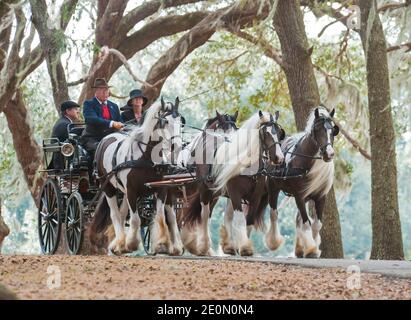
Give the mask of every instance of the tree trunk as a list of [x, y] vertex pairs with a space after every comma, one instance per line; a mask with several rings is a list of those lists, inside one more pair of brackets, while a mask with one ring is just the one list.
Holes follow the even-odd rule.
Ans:
[[[293, 0], [279, 0], [273, 22], [281, 44], [283, 66], [286, 76], [294, 113], [296, 124], [298, 130], [303, 130], [305, 126], [308, 115], [313, 107], [318, 106], [320, 102], [319, 92], [311, 59], [312, 48], [309, 47], [308, 41], [306, 36], [304, 23], [299, 1]], [[322, 258], [343, 258], [343, 249], [339, 216], [333, 187], [327, 196], [325, 209], [323, 217], [323, 226], [321, 230], [322, 244], [321, 243]]]
[[10, 230], [6, 224], [5, 223], [2, 217], [1, 211], [2, 207], [1, 198], [0, 201], [0, 254], [1, 252], [2, 245], [4, 238], [8, 236], [10, 232]]
[[75, 0], [70, 2], [70, 7], [64, 7], [63, 12], [64, 18], [61, 26], [59, 21], [59, 25], [55, 26], [51, 26], [49, 22], [50, 19], [47, 13], [47, 5], [45, 0], [30, 0], [32, 15], [32, 20], [39, 34], [41, 45], [45, 53], [48, 71], [51, 81], [54, 101], [56, 109], [60, 114], [60, 109], [59, 107], [62, 102], [69, 100], [69, 95], [65, 72], [61, 60], [61, 54], [63, 53], [64, 41], [65, 38], [64, 31], [74, 11], [77, 1]]
[[14, 148], [19, 162], [22, 168], [24, 176], [30, 192], [34, 200], [37, 201], [42, 184], [44, 180], [44, 175], [38, 172], [39, 168], [43, 165], [42, 153], [40, 147], [35, 140], [34, 137], [32, 128], [30, 124], [29, 116], [20, 91], [17, 91], [14, 99], [10, 100], [4, 110], [8, 124], [9, 129], [12, 135]]
[[389, 75], [385, 36], [379, 16], [376, 11], [377, 3], [373, 0], [363, 0], [359, 1], [361, 11], [361, 28], [360, 33], [365, 55], [366, 61], [368, 96], [371, 158], [372, 202], [372, 244], [371, 259], [404, 259], [404, 255], [397, 192], [397, 176], [395, 142], [395, 135], [391, 110]]

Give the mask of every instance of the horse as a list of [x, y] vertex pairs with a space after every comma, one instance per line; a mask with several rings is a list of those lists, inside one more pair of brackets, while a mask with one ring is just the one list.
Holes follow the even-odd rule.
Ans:
[[[286, 157], [283, 167], [274, 170], [267, 181], [269, 196], [271, 226], [265, 238], [277, 243], [282, 239], [277, 223], [278, 218], [277, 203], [280, 190], [294, 197], [298, 210], [296, 221], [296, 240], [295, 253], [296, 257], [316, 258], [320, 256], [321, 252], [319, 248], [321, 241], [320, 232], [322, 225], [321, 221], [327, 194], [333, 185], [334, 169], [333, 159], [335, 154], [333, 146], [334, 138], [339, 132], [338, 126], [334, 124], [333, 119], [335, 112], [334, 108], [330, 113], [321, 106], [314, 109], [309, 115], [304, 131], [286, 138], [281, 148]], [[306, 203], [309, 199], [314, 201], [315, 209], [314, 220], [312, 225], [307, 213]]]
[[[90, 228], [90, 238], [94, 237], [96, 232], [104, 228], [110, 216], [115, 232], [115, 237], [109, 245], [108, 250], [116, 255], [137, 250], [141, 241], [140, 230], [140, 218], [137, 211], [137, 203], [141, 197], [149, 195], [151, 191], [146, 187], [145, 183], [161, 180], [164, 174], [164, 164], [170, 164], [176, 152], [181, 151], [182, 140], [181, 135], [181, 128], [185, 122], [178, 110], [179, 102], [178, 96], [174, 104], [170, 102], [165, 103], [163, 99], [158, 103], [151, 106], [147, 111], [144, 122], [141, 126], [135, 126], [129, 134], [116, 133], [106, 136], [100, 143], [96, 151], [95, 158], [97, 170], [104, 195], [101, 199], [101, 203], [97, 207]], [[152, 233], [155, 245], [154, 250], [158, 253], [168, 253], [167, 237], [165, 215], [165, 202], [164, 195], [156, 195], [156, 215]], [[182, 244], [175, 243], [170, 254], [180, 255], [183, 251]], [[130, 226], [126, 238], [125, 231], [125, 221], [130, 210]], [[125, 195], [119, 209], [117, 202], [117, 190]]]
[[[197, 136], [187, 147], [182, 153], [183, 156], [181, 160], [183, 165], [195, 164], [196, 172], [196, 183], [192, 185], [188, 194], [190, 204], [196, 196], [208, 191], [210, 180], [211, 165], [215, 153], [218, 148], [237, 128], [236, 123], [238, 115], [238, 110], [232, 115], [227, 114], [221, 115], [217, 112], [218, 123], [214, 126], [206, 126], [207, 130], [203, 130], [202, 134]], [[197, 230], [200, 234], [200, 240], [198, 241], [195, 235], [195, 231], [185, 225], [187, 213], [186, 215], [187, 208], [183, 208], [179, 216], [179, 224], [181, 227], [181, 236], [184, 246], [192, 253], [199, 255], [212, 255], [210, 243], [210, 239], [208, 227], [208, 218], [207, 214], [202, 218]], [[216, 202], [215, 200], [210, 205], [212, 209]]]
[[[216, 184], [215, 190], [225, 190], [224, 195], [228, 198], [224, 218], [224, 223], [220, 230], [220, 243], [224, 253], [234, 255], [238, 252], [241, 256], [250, 256], [254, 253], [249, 236], [252, 229], [245, 227], [252, 224], [258, 228], [263, 228], [263, 218], [264, 210], [268, 202], [268, 194], [266, 188], [266, 177], [264, 173], [266, 166], [266, 159], [274, 165], [280, 165], [284, 160], [284, 156], [281, 149], [281, 142], [285, 136], [285, 132], [278, 123], [279, 113], [277, 110], [274, 118], [270, 113], [269, 118], [267, 122], [267, 115], [263, 115], [260, 111], [259, 117], [262, 122], [259, 129], [260, 147], [260, 151], [255, 150], [254, 153], [258, 154], [258, 158], [254, 156], [253, 162], [259, 166], [257, 172], [232, 175], [238, 170], [234, 167], [223, 167], [215, 166], [213, 172], [215, 178]], [[221, 158], [223, 149], [215, 156]]]
[[[190, 203], [188, 208], [184, 214], [184, 227], [182, 230], [182, 237], [186, 249], [193, 254], [201, 255], [210, 254], [211, 251], [210, 244], [211, 243], [208, 230], [208, 221], [215, 203], [220, 195], [226, 195], [226, 190], [225, 186], [228, 181], [242, 173], [251, 175], [257, 173], [259, 169], [261, 155], [265, 149], [268, 158], [277, 163], [281, 163], [283, 157], [281, 150], [278, 146], [278, 136], [272, 133], [277, 129], [273, 128], [275, 124], [274, 118], [267, 113], [260, 112], [255, 114], [242, 125], [239, 130], [235, 131], [230, 135], [228, 140], [223, 142], [217, 149], [209, 172], [210, 178], [206, 180], [208, 182], [202, 184]], [[244, 247], [239, 250], [243, 255], [249, 255], [250, 250]], [[245, 217], [240, 205], [239, 211], [245, 220]], [[183, 236], [184, 231], [187, 236]], [[198, 226], [197, 230], [193, 230]]]
[[[176, 219], [176, 214], [174, 211], [173, 200], [176, 196], [175, 190], [166, 188], [157, 188], [157, 196], [158, 196], [165, 200], [166, 221], [168, 229], [165, 230], [165, 240], [161, 253], [166, 253], [166, 251], [172, 254], [177, 254], [178, 252], [172, 252], [171, 242], [173, 242], [174, 246], [182, 247], [181, 240], [179, 236], [178, 227]], [[178, 155], [178, 164], [181, 166], [188, 166], [188, 160], [191, 156], [191, 152], [194, 151], [195, 147], [200, 140], [199, 138], [203, 135], [206, 129], [213, 130], [221, 130], [224, 132], [233, 126], [235, 126], [235, 123], [238, 113], [232, 116], [227, 114], [220, 114], [216, 110], [216, 116], [207, 120], [201, 131]], [[90, 229], [91, 233], [90, 237], [93, 241], [96, 233], [101, 233], [110, 225], [110, 218], [108, 214], [106, 215], [106, 219], [103, 220], [104, 215], [100, 214], [94, 219]], [[195, 191], [196, 184], [191, 184], [186, 187], [186, 192], [188, 196]], [[111, 238], [113, 233], [110, 227], [107, 231]], [[100, 208], [101, 204], [100, 203], [96, 210], [101, 210]], [[126, 201], [126, 197], [124, 197], [122, 201]], [[183, 159], [187, 157], [187, 161]], [[95, 239], [94, 242], [98, 242]]]
[[[193, 164], [201, 167], [202, 164], [191, 163], [191, 160], [196, 159], [193, 155], [198, 147], [210, 133], [215, 133], [214, 137], [220, 137], [221, 133], [223, 135], [233, 129], [236, 129], [235, 123], [238, 115], [238, 111], [233, 115], [221, 114], [216, 110], [216, 117], [208, 119], [198, 135], [178, 154], [177, 161], [177, 165], [183, 168]], [[177, 222], [176, 215], [179, 216], [174, 210], [173, 202], [177, 196], [178, 191], [172, 188], [171, 189], [165, 188], [160, 188], [158, 191], [158, 196], [165, 198], [167, 219], [166, 221], [170, 231], [170, 237], [172, 242], [178, 242], [179, 246], [183, 247], [179, 231], [179, 227]], [[185, 187], [185, 191], [188, 196], [192, 194], [197, 186], [197, 182], [196, 182]]]

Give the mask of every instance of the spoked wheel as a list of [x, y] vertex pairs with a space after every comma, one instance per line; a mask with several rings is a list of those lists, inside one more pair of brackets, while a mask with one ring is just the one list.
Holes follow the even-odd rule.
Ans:
[[62, 204], [60, 191], [55, 181], [49, 178], [48, 178], [43, 186], [38, 209], [38, 230], [41, 249], [44, 254], [51, 255], [55, 253], [58, 247], [60, 238], [62, 219], [61, 210]]
[[144, 249], [147, 255], [151, 255], [152, 256], [156, 254], [155, 252], [151, 251], [150, 245], [151, 237], [151, 230], [150, 232], [151, 225], [145, 227], [141, 227], [140, 232], [141, 230], [141, 236], [143, 244]]
[[72, 255], [79, 254], [81, 249], [84, 236], [84, 212], [81, 195], [77, 192], [74, 192], [69, 198], [67, 202], [67, 207], [65, 223], [65, 235], [66, 245], [68, 252]]

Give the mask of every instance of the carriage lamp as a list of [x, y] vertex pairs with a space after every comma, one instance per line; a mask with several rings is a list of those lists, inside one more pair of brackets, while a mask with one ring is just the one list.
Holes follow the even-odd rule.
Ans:
[[61, 152], [65, 157], [69, 157], [73, 155], [74, 153], [74, 146], [70, 143], [63, 143], [61, 147]]

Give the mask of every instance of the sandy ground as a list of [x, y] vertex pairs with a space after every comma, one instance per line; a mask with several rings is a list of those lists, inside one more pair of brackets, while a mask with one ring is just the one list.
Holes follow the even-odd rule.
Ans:
[[0, 282], [17, 294], [20, 299], [248, 299], [411, 299], [411, 279], [390, 278], [375, 274], [352, 275], [344, 269], [330, 268], [306, 268], [295, 266], [276, 265], [271, 263], [218, 260], [194, 260], [130, 257], [88, 256], [24, 256], [0, 255]]

